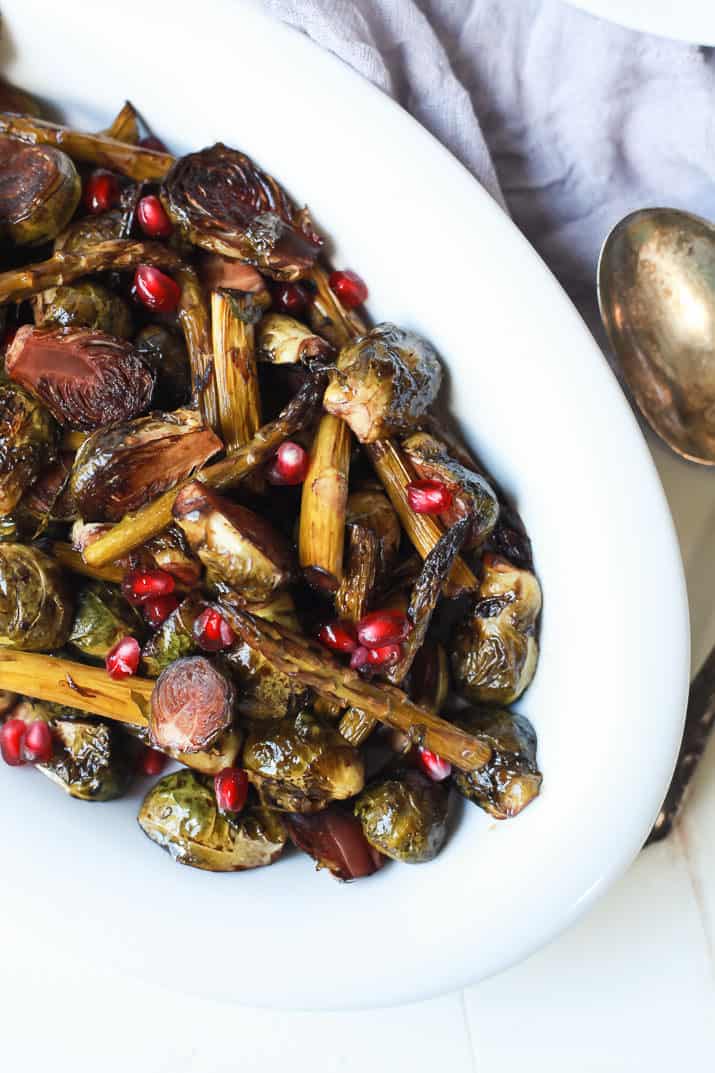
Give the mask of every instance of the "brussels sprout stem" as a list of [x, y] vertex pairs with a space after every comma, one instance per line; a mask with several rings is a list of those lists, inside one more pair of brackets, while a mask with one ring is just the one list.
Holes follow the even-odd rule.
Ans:
[[137, 145], [139, 138], [139, 132], [137, 112], [131, 102], [126, 101], [110, 125], [106, 130], [100, 132], [100, 135], [126, 144]]
[[137, 181], [158, 181], [164, 178], [175, 160], [171, 154], [141, 148], [113, 138], [104, 133], [94, 134], [76, 131], [58, 124], [47, 122], [32, 117], [0, 112], [0, 134], [32, 144], [52, 145], [66, 152], [73, 160], [111, 169]]
[[365, 681], [360, 675], [331, 657], [319, 644], [276, 624], [270, 624], [245, 611], [224, 605], [224, 611], [238, 637], [261, 655], [278, 671], [311, 688], [326, 699], [357, 708], [383, 723], [407, 734], [413, 744], [425, 746], [464, 771], [475, 771], [488, 763], [492, 754], [490, 746], [478, 738], [461, 730], [411, 701], [404, 692], [392, 685]]
[[335, 598], [336, 609], [340, 618], [356, 623], [363, 617], [368, 610], [375, 583], [378, 563], [379, 542], [375, 532], [355, 523], [349, 527], [349, 546], [345, 573]]
[[60, 250], [46, 261], [0, 273], [0, 304], [21, 301], [40, 291], [72, 282], [82, 276], [102, 271], [132, 269], [141, 264], [147, 264], [175, 272], [183, 267], [180, 257], [166, 246], [158, 242], [115, 239], [93, 245], [81, 253], [66, 253]]
[[255, 353], [254, 326], [241, 320], [236, 314], [228, 296], [219, 290], [211, 293], [211, 318], [215, 384], [218, 406], [219, 432], [229, 453], [246, 444], [255, 434], [261, 424], [261, 407]]
[[175, 274], [181, 288], [181, 297], [178, 309], [178, 315], [184, 335], [191, 369], [192, 390], [194, 397], [198, 402], [200, 412], [205, 423], [216, 432], [220, 434], [219, 419], [219, 409], [210, 334], [209, 312], [207, 303], [197, 275], [193, 268], [183, 265]]
[[309, 468], [303, 484], [300, 517], [299, 540], [299, 561], [306, 579], [317, 588], [335, 592], [342, 578], [349, 466], [351, 447], [351, 434], [347, 425], [339, 419], [325, 414], [319, 423], [311, 451]]
[[[408, 504], [407, 487], [416, 477], [408, 460], [397, 444], [389, 439], [363, 445], [383, 485], [404, 528], [417, 551], [425, 560], [446, 531], [434, 515], [415, 513]], [[461, 557], [456, 557], [445, 587], [445, 595], [453, 596], [465, 591], [474, 591], [478, 586], [477, 578]]]
[[67, 543], [60, 541], [53, 541], [50, 545], [50, 550], [53, 558], [65, 568], [76, 574], [94, 579], [117, 583], [121, 583], [124, 575], [123, 569], [117, 565], [111, 564], [100, 567], [93, 567], [84, 562], [82, 555]]
[[0, 679], [3, 688], [37, 699], [69, 706], [91, 714], [139, 726], [146, 726], [153, 681], [137, 677], [117, 681], [110, 678], [104, 669], [48, 655], [12, 650], [0, 649]]
[[103, 566], [121, 559], [131, 551], [156, 536], [172, 522], [172, 508], [180, 489], [191, 480], [198, 480], [219, 491], [230, 489], [254, 472], [272, 456], [284, 440], [294, 434], [313, 419], [319, 408], [324, 388], [324, 377], [317, 376], [308, 380], [275, 420], [264, 425], [249, 442], [224, 459], [200, 470], [195, 476], [166, 492], [133, 514], [128, 515], [108, 532], [89, 545], [83, 553], [86, 563], [91, 567]]

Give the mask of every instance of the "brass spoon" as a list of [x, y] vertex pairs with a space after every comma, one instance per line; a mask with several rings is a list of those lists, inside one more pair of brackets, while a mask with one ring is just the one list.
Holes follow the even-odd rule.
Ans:
[[636, 211], [619, 222], [604, 242], [598, 265], [598, 295], [602, 321], [636, 403], [653, 430], [678, 454], [702, 465], [715, 465], [715, 226], [694, 215], [673, 209], [658, 208]]

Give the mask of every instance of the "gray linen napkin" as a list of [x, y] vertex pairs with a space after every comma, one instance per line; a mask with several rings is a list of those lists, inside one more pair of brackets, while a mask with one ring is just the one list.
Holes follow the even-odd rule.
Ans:
[[715, 51], [638, 34], [578, 11], [556, 0], [264, 0], [267, 10], [310, 35], [396, 99], [451, 150], [509, 212], [564, 285], [601, 341], [593, 292], [598, 248], [609, 229], [620, 217], [638, 207], [664, 203], [715, 218]]

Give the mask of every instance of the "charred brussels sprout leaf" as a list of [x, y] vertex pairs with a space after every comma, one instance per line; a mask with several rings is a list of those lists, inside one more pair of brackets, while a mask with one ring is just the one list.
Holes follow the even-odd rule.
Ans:
[[32, 328], [26, 325], [19, 329], [6, 357], [7, 374], [40, 399], [61, 423], [80, 430], [89, 430], [136, 416], [148, 407], [153, 388], [153, 377], [141, 360], [132, 344], [109, 335], [83, 328], [69, 329]]
[[280, 818], [266, 808], [250, 807], [234, 819], [219, 812], [212, 786], [208, 780], [187, 769], [163, 777], [148, 793], [141, 807], [138, 818], [139, 825], [149, 838], [167, 851], [177, 863], [210, 871], [222, 872], [239, 871], [271, 864], [280, 856], [286, 841], [286, 834]]
[[290, 581], [294, 566], [291, 549], [284, 537], [263, 518], [249, 510], [217, 495], [198, 480], [186, 485], [180, 490], [173, 507], [173, 517], [181, 528], [194, 552], [213, 573], [238, 590], [247, 600], [262, 600]]
[[301, 322], [287, 315], [276, 313], [267, 313], [258, 324], [256, 356], [258, 360], [277, 365], [282, 364], [295, 364], [320, 358], [327, 360], [333, 352], [333, 348], [328, 342], [312, 332]]
[[538, 659], [538, 644], [535, 636], [536, 624], [541, 607], [541, 591], [537, 579], [530, 571], [521, 569], [490, 553], [484, 556], [484, 575], [480, 586], [478, 602], [470, 619], [456, 628], [452, 646], [452, 664], [457, 690], [471, 701], [499, 704], [510, 704], [522, 694], [532, 680]]
[[17, 384], [0, 379], [0, 516], [7, 515], [15, 508], [23, 494], [48, 464], [55, 459], [59, 432], [54, 419], [40, 403]]
[[35, 245], [55, 238], [70, 220], [79, 202], [81, 185], [77, 170], [69, 157], [57, 148], [39, 145], [28, 145], [16, 140], [0, 139], [0, 168], [3, 172], [0, 187], [0, 232], [5, 234], [17, 245]]
[[433, 859], [443, 846], [447, 832], [448, 793], [442, 784], [432, 781], [415, 769], [373, 783], [365, 789], [355, 804], [355, 813], [361, 823], [366, 839], [373, 847], [392, 859], [409, 863], [421, 863]]
[[70, 595], [59, 568], [53, 560], [35, 548], [16, 544], [0, 544], [0, 646], [29, 651], [49, 651], [62, 647], [67, 640], [71, 627], [73, 610]]
[[370, 443], [411, 428], [435, 400], [441, 381], [441, 368], [435, 352], [431, 345], [415, 334], [388, 323], [382, 323], [342, 348], [324, 398], [324, 408], [330, 413], [345, 420], [361, 443]]
[[133, 335], [133, 326], [131, 313], [126, 302], [103, 286], [93, 282], [82, 282], [69, 286], [58, 286], [39, 293], [34, 301], [35, 322], [38, 327], [60, 327], [65, 328], [84, 327], [100, 331], [119, 338], [128, 339]]
[[124, 600], [119, 589], [101, 581], [91, 581], [84, 585], [78, 594], [75, 615], [68, 643], [85, 657], [102, 660], [117, 641], [127, 635], [142, 637], [143, 625], [138, 613]]
[[141, 358], [154, 375], [155, 381], [153, 404], [159, 408], [166, 410], [173, 410], [187, 404], [191, 395], [191, 373], [187, 351], [183, 338], [162, 324], [149, 324], [136, 335], [135, 344]]
[[320, 721], [307, 712], [301, 712], [297, 717], [254, 724], [247, 736], [243, 754], [243, 765], [265, 804], [288, 812], [307, 813], [321, 810], [332, 800], [348, 799], [358, 793], [364, 785], [364, 765], [360, 753], [345, 740], [334, 727]]
[[499, 517], [499, 502], [495, 492], [483, 476], [450, 457], [446, 445], [436, 438], [424, 432], [416, 432], [407, 437], [402, 444], [404, 450], [418, 475], [422, 479], [435, 479], [444, 483], [452, 494], [452, 506], [440, 516], [448, 528], [470, 513], [473, 518], [470, 535], [465, 546], [473, 548], [482, 544], [492, 534]]
[[246, 716], [257, 719], [272, 719], [281, 718], [297, 710], [307, 700], [307, 691], [287, 676], [275, 670], [260, 654], [243, 642], [238, 641], [226, 655], [226, 662], [238, 687], [237, 711]]
[[196, 470], [223, 446], [212, 430], [203, 425], [197, 411], [186, 409], [170, 413], [159, 413], [99, 429], [88, 438], [77, 453], [71, 479], [71, 493], [83, 518], [92, 521], [116, 521], [173, 486]]
[[69, 480], [74, 456], [72, 452], [60, 451], [57, 460], [42, 471], [38, 479], [21, 502], [22, 509], [36, 521], [35, 532], [40, 532], [52, 521], [67, 523], [75, 521], [77, 517], [77, 510], [69, 489]]
[[161, 191], [162, 202], [173, 221], [187, 239], [206, 250], [248, 262], [279, 279], [296, 279], [312, 266], [323, 241], [314, 233], [307, 209], [297, 210], [279, 184], [244, 154], [219, 143], [214, 146], [178, 159], [167, 175]]
[[467, 773], [454, 769], [453, 782], [461, 794], [478, 805], [497, 819], [506, 819], [519, 813], [539, 794], [542, 778], [536, 763], [536, 735], [530, 722], [524, 716], [501, 709], [482, 707], [460, 712], [455, 722], [464, 729], [487, 741], [492, 749], [492, 759], [481, 769]]
[[113, 800], [123, 795], [129, 786], [132, 778], [131, 754], [128, 748], [128, 742], [116, 728], [105, 724], [79, 720], [56, 719], [52, 725], [56, 745], [54, 758], [47, 764], [38, 765], [38, 769], [59, 785], [71, 796], [82, 800], [99, 802]]

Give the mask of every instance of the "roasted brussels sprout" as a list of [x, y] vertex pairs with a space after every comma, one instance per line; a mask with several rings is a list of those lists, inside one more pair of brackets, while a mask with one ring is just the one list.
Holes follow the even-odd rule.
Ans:
[[280, 855], [286, 842], [286, 834], [281, 819], [267, 808], [250, 807], [234, 819], [219, 811], [210, 781], [186, 769], [164, 776], [148, 793], [141, 807], [138, 818], [139, 826], [149, 838], [167, 851], [177, 863], [210, 871], [221, 872], [238, 871], [272, 864]]
[[379, 869], [384, 862], [384, 857], [367, 842], [360, 823], [351, 810], [346, 806], [332, 805], [320, 812], [312, 814], [288, 814], [283, 818], [293, 844], [315, 860], [317, 869], [326, 868], [339, 879], [347, 881], [369, 876]]
[[122, 214], [120, 210], [114, 210], [102, 214], [85, 216], [73, 221], [68, 227], [57, 236], [54, 248], [56, 253], [61, 252], [68, 254], [81, 254], [86, 252], [91, 246], [120, 238], [122, 226]]
[[114, 727], [107, 724], [82, 720], [60, 719], [52, 720], [52, 727], [56, 745], [54, 757], [49, 763], [38, 765], [38, 769], [55, 782], [71, 796], [82, 800], [99, 802], [113, 800], [123, 795], [131, 783], [133, 771], [127, 739]]
[[0, 516], [8, 515], [14, 510], [25, 491], [56, 457], [59, 431], [54, 420], [48, 411], [19, 385], [10, 381], [0, 380]]
[[372, 530], [379, 539], [378, 569], [379, 574], [382, 578], [389, 576], [396, 561], [401, 539], [401, 530], [399, 520], [390, 502], [382, 492], [370, 489], [352, 491], [347, 502], [347, 515], [346, 520], [348, 525], [358, 525]]
[[169, 665], [159, 677], [152, 692], [149, 725], [151, 740], [159, 748], [191, 753], [207, 750], [233, 721], [235, 692], [227, 677], [205, 657], [196, 655], [182, 658]]
[[333, 352], [333, 348], [328, 342], [312, 332], [299, 321], [289, 316], [276, 313], [269, 313], [262, 318], [257, 327], [257, 344], [256, 355], [259, 360], [274, 364], [295, 364], [318, 358], [328, 359]]
[[191, 372], [185, 342], [179, 334], [160, 324], [149, 324], [142, 329], [135, 338], [135, 345], [140, 357], [155, 376], [155, 386], [152, 402], [157, 408], [170, 411], [186, 405], [191, 397]]
[[437, 479], [447, 486], [452, 495], [452, 506], [439, 517], [448, 528], [469, 513], [473, 519], [470, 534], [465, 545], [469, 549], [481, 545], [493, 532], [499, 516], [499, 503], [496, 493], [484, 477], [450, 457], [446, 445], [435, 437], [425, 432], [415, 432], [402, 440], [402, 446], [420, 479]]
[[40, 292], [33, 301], [35, 322], [37, 327], [58, 327], [67, 328], [84, 327], [104, 332], [115, 337], [130, 339], [133, 333], [132, 317], [127, 302], [98, 283], [88, 281], [76, 283], [71, 286], [59, 286]]
[[243, 765], [265, 805], [289, 812], [306, 813], [322, 810], [332, 800], [346, 799], [360, 792], [364, 783], [364, 766], [361, 754], [344, 739], [335, 728], [304, 711], [294, 717], [275, 721], [255, 723], [248, 732], [243, 753]]
[[140, 359], [132, 343], [86, 329], [39, 329], [27, 325], [19, 328], [6, 356], [6, 369], [9, 376], [41, 400], [59, 422], [81, 430], [92, 430], [111, 422], [126, 420], [138, 415], [148, 407], [153, 388], [153, 376]]
[[448, 793], [441, 783], [434, 782], [417, 770], [406, 770], [379, 780], [366, 787], [355, 804], [355, 814], [360, 821], [367, 841], [377, 850], [392, 859], [409, 863], [422, 863], [433, 859], [443, 846], [447, 833]]
[[529, 719], [507, 710], [483, 706], [460, 711], [454, 720], [462, 728], [484, 739], [492, 747], [492, 758], [483, 768], [468, 773], [454, 769], [453, 783], [462, 795], [473, 801], [496, 819], [504, 819], [514, 816], [524, 809], [539, 793], [542, 779], [536, 763], [536, 735]]
[[452, 664], [457, 690], [470, 701], [509, 705], [522, 694], [533, 678], [538, 658], [538, 644], [535, 636], [536, 624], [541, 607], [541, 591], [537, 578], [529, 571], [518, 568], [489, 552], [483, 559], [484, 572], [479, 592], [479, 599], [469, 620], [457, 626], [452, 641]]
[[80, 178], [72, 161], [63, 151], [53, 147], [26, 144], [16, 140], [2, 138], [0, 142], [0, 165], [3, 180], [0, 186], [0, 231], [18, 245], [35, 245], [55, 238], [68, 223], [77, 207], [81, 192]]
[[138, 549], [129, 555], [128, 560], [132, 568], [159, 568], [170, 574], [175, 578], [177, 586], [188, 589], [195, 587], [202, 578], [202, 564], [193, 556], [181, 531], [177, 526], [171, 525], [158, 535], [149, 540]]
[[204, 249], [253, 264], [278, 279], [294, 279], [305, 273], [313, 263], [322, 244], [322, 239], [314, 233], [307, 209], [297, 210], [279, 184], [244, 154], [219, 143], [214, 146], [178, 159], [165, 178], [161, 192], [161, 198], [168, 213], [185, 238]]
[[192, 593], [176, 608], [153, 634], [145, 645], [142, 651], [142, 660], [144, 671], [149, 677], [157, 677], [171, 664], [180, 658], [192, 655], [197, 651], [192, 631], [194, 622], [207, 605], [201, 597]]
[[88, 581], [79, 591], [76, 601], [76, 610], [68, 643], [85, 657], [102, 661], [117, 641], [129, 635], [141, 638], [144, 631], [141, 618], [122, 596], [119, 588], [101, 581]]
[[82, 516], [87, 521], [118, 521], [127, 513], [133, 511], [191, 474], [222, 448], [222, 443], [212, 430], [203, 425], [196, 410], [185, 409], [170, 413], [154, 413], [149, 416], [100, 428], [87, 439], [77, 453], [71, 477], [71, 493]]
[[272, 592], [288, 583], [293, 573], [293, 557], [287, 541], [260, 516], [245, 508], [217, 495], [198, 480], [186, 485], [179, 491], [173, 507], [173, 517], [183, 531], [192, 549], [206, 566], [240, 592], [247, 600], [261, 600], [267, 598]]
[[241, 714], [256, 719], [277, 719], [293, 713], [306, 702], [308, 691], [285, 675], [275, 670], [260, 654], [242, 641], [238, 641], [225, 655], [226, 662], [237, 685], [237, 709]]
[[67, 640], [71, 629], [73, 610], [70, 594], [57, 564], [38, 549], [18, 544], [0, 543], [0, 646], [29, 651], [48, 651], [62, 647]]
[[342, 348], [324, 398], [324, 408], [330, 413], [346, 421], [360, 442], [370, 443], [411, 428], [435, 400], [441, 381], [441, 368], [433, 347], [415, 334], [388, 323], [382, 323]]

